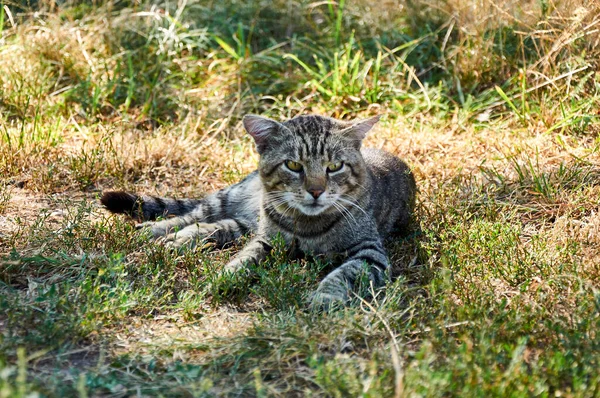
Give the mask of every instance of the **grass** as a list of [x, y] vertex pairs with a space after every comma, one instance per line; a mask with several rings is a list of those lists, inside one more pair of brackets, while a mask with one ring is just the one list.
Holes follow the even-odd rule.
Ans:
[[[4, 2], [0, 17], [0, 397], [51, 396], [534, 396], [600, 397], [600, 214], [598, 30], [600, 3], [575, 0], [529, 2], [416, 0], [378, 6], [362, 0], [319, 3], [300, 1], [249, 2], [73, 1]], [[97, 203], [102, 189], [119, 188], [167, 196], [198, 197], [234, 182], [255, 168], [258, 159], [239, 122], [245, 113], [258, 113], [281, 119], [311, 112], [348, 119], [380, 114], [384, 117], [366, 144], [387, 149], [406, 160], [414, 170], [419, 188], [415, 227], [408, 236], [387, 243], [396, 278], [367, 302], [356, 297], [350, 307], [327, 315], [306, 311], [306, 298], [331, 265], [318, 259], [290, 260], [280, 242], [266, 262], [255, 268], [255, 280], [228, 277], [216, 280], [216, 272], [243, 243], [221, 251], [199, 250], [174, 254], [138, 235], [130, 221], [107, 214]]]

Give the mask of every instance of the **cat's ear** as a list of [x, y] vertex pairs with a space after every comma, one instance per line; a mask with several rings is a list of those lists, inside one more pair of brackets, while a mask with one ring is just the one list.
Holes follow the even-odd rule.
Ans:
[[352, 122], [350, 126], [345, 128], [339, 132], [341, 134], [352, 140], [358, 141], [359, 144], [365, 138], [367, 134], [380, 119], [380, 115], [378, 115], [367, 119], [356, 122]]
[[283, 127], [281, 124], [271, 119], [255, 115], [246, 115], [243, 119], [243, 124], [246, 131], [254, 140], [256, 144], [256, 147], [259, 153], [263, 152], [267, 146], [268, 137], [276, 132]]

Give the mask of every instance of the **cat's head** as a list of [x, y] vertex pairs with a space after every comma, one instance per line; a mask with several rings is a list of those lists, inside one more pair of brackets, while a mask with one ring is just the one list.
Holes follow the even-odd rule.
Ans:
[[367, 175], [366, 167], [360, 151], [361, 144], [368, 131], [378, 122], [380, 116], [353, 122], [344, 122], [329, 118], [314, 115], [297, 117], [282, 123], [263, 117], [248, 114], [242, 121], [246, 130], [254, 139], [260, 156], [259, 171], [269, 200], [275, 208], [282, 212], [290, 210], [311, 216], [332, 212], [339, 212], [348, 207], [364, 192]]

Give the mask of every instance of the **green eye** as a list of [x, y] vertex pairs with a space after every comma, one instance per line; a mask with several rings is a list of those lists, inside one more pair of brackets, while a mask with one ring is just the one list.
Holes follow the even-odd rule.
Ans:
[[303, 167], [302, 164], [299, 163], [294, 161], [289, 160], [285, 162], [286, 167], [292, 171], [297, 172], [298, 172], [302, 171]]
[[327, 171], [328, 173], [335, 172], [341, 170], [344, 164], [343, 162], [335, 162], [337, 163], [332, 163], [327, 166]]

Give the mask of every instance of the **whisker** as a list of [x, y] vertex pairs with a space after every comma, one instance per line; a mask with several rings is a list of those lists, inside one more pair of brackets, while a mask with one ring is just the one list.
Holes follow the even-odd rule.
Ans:
[[367, 191], [367, 188], [363, 185], [359, 183], [357, 183], [355, 184], [362, 188], [366, 191]]
[[[351, 223], [351, 221], [345, 213], [348, 211], [339, 204], [335, 202], [333, 202], [333, 205], [336, 210], [341, 214], [348, 223]], [[354, 221], [356, 222], [355, 218]], [[352, 218], [354, 218], [353, 215]]]
[[340, 204], [338, 204], [353, 220], [356, 224], [357, 220], [356, 219], [350, 210]]
[[282, 204], [286, 203], [288, 202], [284, 199], [278, 199], [280, 200], [275, 200], [267, 204], [269, 205], [273, 208], [277, 208], [278, 207]]
[[346, 213], [353, 219], [356, 224], [357, 222], [357, 220], [356, 219], [350, 210], [340, 204], [338, 205], [343, 208]]
[[292, 206], [288, 204], [286, 209], [284, 211], [283, 215], [281, 216], [286, 217], [287, 217], [287, 213], [290, 212], [288, 211], [293, 209], [293, 207]]
[[349, 219], [348, 221], [347, 217], [341, 210], [338, 206], [340, 205], [334, 202], [333, 204], [332, 204], [335, 209], [339, 212], [341, 216], [343, 216], [346, 221], [349, 222]]
[[352, 206], [358, 209], [363, 212], [366, 216], [369, 216], [369, 214], [360, 206], [356, 203], [350, 200], [344, 199], [346, 198], [339, 197], [338, 200], [344, 203], [350, 204]]

